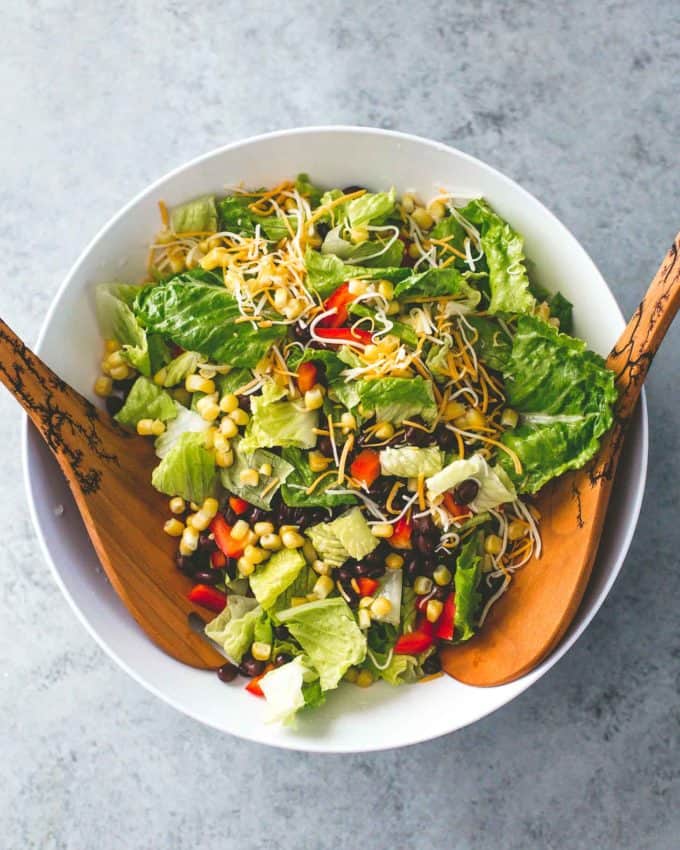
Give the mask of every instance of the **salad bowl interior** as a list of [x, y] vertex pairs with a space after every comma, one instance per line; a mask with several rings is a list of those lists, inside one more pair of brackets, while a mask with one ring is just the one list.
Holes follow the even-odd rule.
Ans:
[[[157, 228], [159, 199], [171, 206], [198, 195], [224, 192], [225, 187], [271, 185], [305, 171], [322, 186], [357, 184], [378, 190], [394, 185], [398, 193], [414, 190], [426, 199], [445, 189], [466, 197], [484, 196], [525, 238], [525, 249], [533, 278], [551, 291], [561, 290], [574, 305], [574, 332], [604, 356], [625, 325], [622, 314], [603, 279], [579, 243], [545, 207], [511, 180], [486, 165], [454, 149], [416, 137], [365, 128], [330, 127], [283, 131], [221, 148], [174, 171], [144, 191], [103, 228], [80, 257], [55, 298], [41, 333], [36, 351], [57, 373], [92, 400], [101, 344], [94, 306], [95, 284], [114, 281], [137, 282], [144, 274], [149, 240]], [[644, 490], [647, 456], [647, 420], [644, 396], [630, 430], [619, 469], [617, 484], [593, 576], [579, 612], [557, 650], [529, 674], [509, 684], [489, 689], [470, 688], [444, 676], [418, 685], [392, 688], [381, 683], [367, 690], [344, 685], [317, 711], [302, 714], [296, 729], [264, 725], [261, 703], [236, 684], [226, 687], [215, 675], [180, 665], [150, 642], [133, 620], [105, 578], [62, 475], [41, 439], [26, 425], [24, 443], [25, 478], [32, 515], [44, 553], [65, 596], [86, 628], [113, 659], [144, 686], [179, 710], [215, 728], [248, 739], [293, 749], [334, 752], [366, 751], [408, 745], [459, 729], [501, 707], [536, 681], [570, 648], [600, 607], [620, 569], [634, 531]]]

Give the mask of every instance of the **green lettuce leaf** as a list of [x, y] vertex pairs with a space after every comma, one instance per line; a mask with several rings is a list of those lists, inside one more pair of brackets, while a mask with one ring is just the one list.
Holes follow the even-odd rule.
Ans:
[[199, 363], [205, 359], [199, 352], [185, 351], [169, 362], [166, 367], [166, 374], [163, 382], [163, 386], [168, 387], [173, 387], [184, 382], [187, 377], [195, 371]]
[[[243, 440], [231, 442], [234, 453], [234, 462], [232, 466], [220, 469], [221, 482], [225, 489], [260, 508], [268, 509], [274, 496], [279, 490], [281, 485], [295, 468], [276, 454], [260, 449], [249, 452], [242, 449]], [[240, 473], [244, 470], [250, 468], [260, 469], [265, 462], [272, 467], [271, 475], [260, 474], [258, 483], [256, 487], [240, 483]]]
[[305, 533], [310, 539], [320, 558], [333, 567], [339, 567], [350, 557], [358, 560], [364, 557], [374, 550], [379, 544], [379, 540], [373, 535], [360, 508], [354, 507], [336, 519], [330, 522], [319, 523], [307, 529]]
[[200, 504], [207, 498], [215, 495], [219, 486], [214, 454], [205, 448], [205, 435], [201, 433], [185, 432], [179, 438], [152, 473], [152, 484], [157, 490], [170, 496], [178, 495], [189, 501], [193, 501]]
[[255, 599], [230, 593], [227, 599], [227, 604], [223, 611], [205, 626], [205, 634], [223, 648], [227, 656], [236, 663], [240, 663], [244, 654], [252, 644], [256, 624], [259, 620], [262, 612]]
[[311, 494], [306, 494], [306, 489], [311, 486], [320, 473], [312, 472], [309, 465], [308, 454], [299, 449], [287, 447], [282, 450], [281, 457], [294, 467], [294, 471], [288, 476], [282, 487], [281, 492], [284, 503], [291, 507], [331, 507], [355, 504], [357, 500], [354, 496], [347, 494], [331, 495], [325, 490], [337, 488], [337, 481], [330, 475], [320, 483]]
[[202, 283], [177, 280], [142, 291], [135, 301], [136, 314], [147, 330], [159, 333], [188, 350], [200, 352], [216, 362], [252, 368], [286, 332], [285, 326], [274, 325], [269, 328], [253, 328], [250, 322], [234, 322], [241, 315], [236, 301], [225, 289]]
[[402, 633], [406, 633], [415, 629], [415, 624], [418, 612], [416, 606], [417, 598], [412, 586], [402, 586], [402, 595], [400, 616], [401, 628]]
[[[311, 593], [318, 578], [318, 576], [307, 563], [301, 569], [294, 581], [278, 596], [274, 604], [269, 608], [269, 612], [272, 616], [274, 620], [278, 622], [276, 615], [278, 611], [290, 608], [294, 597], [304, 597]], [[284, 647], [280, 645], [282, 642], [277, 642], [276, 652], [287, 652], [295, 656], [299, 651], [298, 649], [291, 652], [291, 647]]]
[[296, 550], [288, 550], [284, 549], [275, 553], [250, 576], [250, 586], [259, 604], [266, 610], [271, 609], [275, 604], [277, 599], [296, 579], [306, 563], [302, 555]]
[[502, 455], [498, 460], [521, 492], [536, 492], [548, 481], [570, 469], [579, 469], [598, 452], [601, 439], [614, 422], [612, 409], [617, 397], [614, 374], [608, 370], [600, 356], [588, 350], [584, 342], [561, 333], [536, 317], [519, 317], [510, 360], [504, 375], [509, 405], [521, 414], [519, 427], [503, 435], [502, 441], [517, 454], [522, 464], [522, 471], [518, 476], [509, 457]]
[[114, 417], [120, 424], [135, 428], [140, 419], [158, 419], [165, 422], [176, 417], [178, 412], [175, 401], [168, 393], [159, 387], [146, 377], [141, 376], [136, 380], [131, 389], [122, 408]]
[[477, 226], [481, 234], [481, 244], [489, 270], [489, 282], [491, 293], [489, 313], [531, 313], [536, 305], [536, 301], [530, 290], [530, 285], [525, 265], [524, 240], [512, 227], [493, 211], [486, 201], [478, 199], [471, 202], [459, 211], [468, 221]]
[[300, 347], [294, 346], [291, 350], [288, 356], [287, 364], [290, 371], [296, 371], [302, 363], [309, 362], [322, 365], [326, 376], [327, 382], [331, 383], [339, 379], [343, 370], [347, 368], [346, 364], [339, 358], [336, 352], [322, 349], [307, 348], [303, 351]]
[[96, 312], [101, 334], [108, 339], [114, 339], [121, 344], [124, 358], [143, 375], [149, 376], [162, 365], [162, 358], [157, 358], [155, 364], [151, 362], [147, 334], [138, 322], [132, 308], [136, 298], [145, 289], [130, 285], [113, 283], [97, 285], [95, 292]]
[[268, 672], [259, 682], [266, 701], [265, 722], [270, 723], [280, 723], [284, 725], [292, 725], [296, 714], [306, 703], [304, 691], [304, 674], [308, 671], [303, 659], [300, 655], [291, 661]]
[[351, 610], [341, 597], [334, 597], [302, 605], [279, 612], [278, 619], [287, 626], [291, 634], [299, 643], [308, 657], [312, 666], [319, 673], [321, 689], [326, 691], [336, 687], [349, 667], [362, 663], [366, 654], [366, 638], [357, 626]]
[[469, 284], [459, 271], [452, 267], [445, 268], [431, 268], [423, 272], [412, 274], [397, 284], [394, 291], [394, 297], [400, 300], [407, 301], [423, 297], [446, 297], [454, 299], [458, 308], [458, 312], [467, 312], [475, 309], [481, 300], [481, 294]]
[[486, 511], [497, 507], [502, 504], [514, 501], [517, 496], [514, 486], [505, 469], [499, 465], [494, 467], [490, 466], [482, 455], [476, 454], [468, 458], [453, 461], [436, 474], [426, 479], [426, 485], [429, 497], [433, 498], [447, 491], [452, 489], [466, 479], [472, 478], [476, 480], [479, 486], [478, 493], [470, 505], [476, 512]]
[[295, 183], [296, 188], [299, 193], [308, 199], [311, 208], [314, 209], [320, 204], [324, 191], [314, 184], [307, 173], [301, 173], [297, 175]]
[[186, 232], [217, 232], [217, 213], [214, 195], [206, 195], [175, 207], [170, 212], [170, 223], [172, 231], [179, 234]]
[[391, 659], [386, 668], [378, 671], [378, 675], [392, 686], [396, 686], [416, 682], [422, 675], [417, 657], [409, 655], [393, 654]]
[[349, 202], [345, 205], [348, 223], [352, 227], [358, 227], [365, 224], [380, 224], [394, 211], [396, 196], [395, 189], [391, 188], [389, 192], [367, 193]]
[[356, 382], [356, 389], [359, 395], [360, 402], [367, 411], [375, 414], [378, 420], [400, 425], [404, 420], [419, 416], [427, 423], [433, 421], [437, 413], [437, 407], [433, 394], [431, 383], [418, 376], [414, 378], [383, 378]]
[[197, 413], [186, 408], [182, 405], [175, 401], [176, 417], [166, 422], [166, 430], [155, 440], [155, 450], [158, 457], [162, 459], [170, 452], [184, 433], [203, 433], [211, 427], [211, 423], [206, 421]]
[[[254, 236], [258, 224], [266, 238], [272, 241], [277, 241], [283, 237], [288, 236], [290, 232], [285, 222], [276, 215], [266, 216], [261, 216], [248, 209], [249, 204], [253, 202], [254, 198], [247, 196], [230, 195], [219, 201], [217, 206], [219, 217], [219, 224], [220, 230], [225, 230], [245, 236]], [[295, 232], [296, 224], [296, 218], [292, 216], [289, 219], [290, 226]]]
[[[470, 316], [465, 319], [476, 331], [478, 336], [474, 346], [481, 359], [488, 367], [497, 371], [504, 371], [509, 361], [512, 348], [512, 341], [495, 319], [477, 316]], [[468, 336], [472, 340], [472, 333]]]
[[478, 590], [481, 574], [480, 535], [476, 535], [469, 538], [463, 546], [457, 560], [454, 578], [455, 606], [454, 625], [456, 642], [464, 642], [474, 635], [476, 618], [482, 597]]
[[387, 327], [389, 334], [395, 336], [403, 342], [415, 348], [417, 345], [418, 337], [413, 328], [409, 325], [395, 320], [391, 318], [385, 320], [389, 323], [386, 326], [384, 320], [382, 321], [376, 312], [362, 303], [352, 303], [349, 307], [349, 314], [361, 317], [369, 317], [373, 319], [375, 323], [375, 328], [377, 331], [382, 330]]
[[281, 400], [281, 396], [285, 391], [270, 382], [264, 386], [262, 395], [252, 396], [251, 407], [251, 416], [240, 447], [243, 452], [250, 452], [258, 448], [283, 447], [293, 447], [305, 449], [313, 448], [316, 444], [317, 437], [314, 431], [318, 424], [318, 410], [308, 411], [298, 403]]
[[307, 284], [323, 298], [328, 297], [340, 284], [350, 279], [386, 279], [394, 282], [409, 276], [410, 272], [409, 268], [389, 268], [383, 267], [373, 268], [346, 264], [334, 254], [324, 254], [308, 248], [305, 254], [305, 263], [307, 271]]
[[399, 239], [395, 239], [389, 247], [385, 247], [393, 236], [393, 231], [389, 231], [385, 237], [381, 235], [356, 245], [342, 237], [343, 226], [338, 226], [329, 231], [325, 238], [320, 250], [322, 254], [333, 254], [348, 264], [373, 268], [384, 267], [391, 267], [396, 268], [401, 266], [404, 250], [404, 244]]
[[443, 452], [436, 446], [424, 448], [413, 446], [405, 446], [398, 448], [388, 447], [380, 451], [381, 474], [388, 476], [396, 476], [410, 478], [414, 478], [421, 474], [428, 476], [434, 475], [442, 469], [443, 463]]
[[219, 374], [213, 379], [220, 396], [231, 393], [252, 381], [253, 377], [251, 370], [244, 368], [231, 369], [227, 374]]

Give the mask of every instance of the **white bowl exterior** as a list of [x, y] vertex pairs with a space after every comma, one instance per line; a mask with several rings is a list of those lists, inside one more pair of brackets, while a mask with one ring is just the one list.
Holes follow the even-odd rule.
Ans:
[[[414, 189], [427, 198], [444, 188], [464, 196], [484, 195], [523, 235], [535, 278], [552, 290], [560, 289], [575, 305], [575, 330], [597, 351], [605, 355], [625, 325], [622, 314], [599, 272], [578, 242], [546, 208], [515, 183], [479, 161], [452, 148], [412, 136], [366, 128], [334, 127], [285, 131], [251, 139], [210, 153], [167, 175], [137, 197], [103, 228], [77, 261], [51, 306], [36, 351], [53, 369], [90, 398], [101, 352], [101, 340], [94, 313], [93, 292], [95, 284], [111, 280], [138, 281], [143, 275], [149, 237], [158, 228], [158, 199], [172, 205], [191, 197], [237, 185], [269, 185], [304, 170], [323, 186], [361, 184], [379, 190], [394, 184], [398, 192]], [[480, 689], [464, 686], [446, 677], [425, 685], [395, 689], [382, 685], [366, 690], [344, 687], [331, 695], [323, 709], [304, 715], [296, 731], [262, 724], [262, 705], [239, 687], [225, 687], [213, 674], [197, 671], [176, 662], [154, 647], [133, 621], [102, 573], [66, 484], [50, 454], [32, 429], [25, 429], [24, 452], [26, 483], [32, 515], [45, 555], [62, 590], [83, 623], [108, 654], [144, 686], [181, 711], [205, 723], [244, 738], [293, 749], [333, 752], [364, 751], [407, 745], [461, 728], [507, 703], [539, 678], [568, 650], [601, 606], [624, 561], [641, 507], [647, 465], [647, 415], [644, 397], [627, 439], [612, 506], [594, 574], [582, 606], [561, 646], [542, 665], [520, 680], [498, 688]]]

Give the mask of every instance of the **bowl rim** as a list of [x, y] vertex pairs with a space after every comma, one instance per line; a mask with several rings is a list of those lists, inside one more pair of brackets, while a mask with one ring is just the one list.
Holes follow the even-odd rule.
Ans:
[[[436, 150], [452, 153], [492, 173], [494, 177], [534, 204], [580, 247], [588, 263], [614, 301], [621, 322], [625, 324], [625, 318], [609, 286], [585, 248], [564, 223], [537, 198], [517, 182], [486, 162], [451, 145], [414, 134], [362, 125], [339, 124], [295, 127], [258, 134], [214, 148], [168, 171], [138, 192], [103, 224], [80, 253], [54, 294], [39, 331], [34, 350], [39, 356], [50, 326], [63, 295], [95, 246], [140, 201], [153, 194], [167, 181], [186, 171], [194, 169], [203, 162], [254, 143], [297, 135], [302, 136], [320, 133], [350, 133], [375, 136], [425, 145]], [[644, 387], [638, 408], [640, 465], [633, 492], [629, 494], [632, 521], [619, 539], [618, 552], [606, 581], [586, 612], [576, 611], [581, 618], [576, 627], [568, 632], [551, 654], [529, 673], [514, 682], [517, 691], [503, 703], [485, 710], [474, 719], [435, 734], [419, 733], [413, 734], [397, 745], [389, 743], [368, 747], [310, 745], [308, 741], [297, 743], [295, 737], [283, 736], [277, 740], [264, 740], [255, 733], [227, 732], [241, 739], [289, 750], [325, 753], [373, 752], [410, 746], [450, 734], [490, 715], [518, 697], [553, 667], [574, 645], [600, 610], [621, 570], [636, 530], [646, 487], [649, 447], [649, 429], [646, 393]], [[30, 444], [30, 421], [24, 413], [20, 450], [24, 484], [31, 520], [43, 555], [57, 584], [77, 618], [94, 640], [111, 659], [146, 690], [179, 712], [222, 733], [227, 731], [179, 703], [172, 697], [160, 691], [119, 656], [115, 649], [100, 635], [70, 594], [53, 559], [38, 514], [38, 494], [33, 493], [30, 471], [33, 456]]]

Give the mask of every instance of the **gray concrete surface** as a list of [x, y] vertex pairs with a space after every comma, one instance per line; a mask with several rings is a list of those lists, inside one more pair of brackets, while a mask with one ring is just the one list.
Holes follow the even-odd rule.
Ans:
[[[35, 338], [53, 293], [84, 244], [123, 202], [170, 167], [224, 142], [274, 128], [317, 123], [361, 123], [412, 131], [452, 143], [506, 171], [551, 207], [586, 246], [629, 313], [680, 224], [679, 120], [680, 30], [677, 2], [468, 2], [228, 2], [203, 5], [180, 2], [37, 2], [3, 3], [0, 63], [0, 254], [4, 266], [0, 314], [29, 340]], [[651, 450], [649, 484], [638, 531], [622, 575], [591, 629], [554, 671], [506, 709], [455, 735], [406, 750], [364, 756], [322, 757], [275, 751], [219, 735], [174, 712], [141, 689], [104, 656], [77, 623], [47, 572], [28, 519], [18, 455], [20, 418], [12, 400], [0, 391], [0, 511], [4, 533], [0, 554], [0, 846], [19, 850], [309, 848], [314, 850], [444, 848], [525, 850], [529, 848], [670, 850], [679, 846], [680, 814], [679, 444], [680, 412], [677, 387], [680, 331], [677, 327], [656, 360], [650, 379]]]

